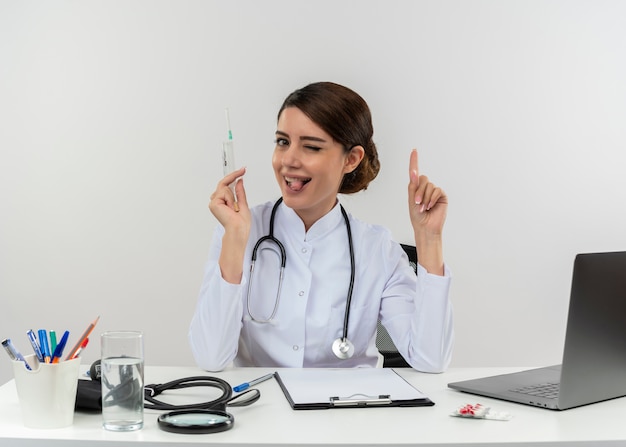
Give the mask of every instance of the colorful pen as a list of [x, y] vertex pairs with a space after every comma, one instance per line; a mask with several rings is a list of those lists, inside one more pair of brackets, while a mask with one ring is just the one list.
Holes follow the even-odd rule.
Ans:
[[14, 347], [10, 339], [6, 339], [1, 342], [3, 346], [12, 360], [19, 361], [23, 362], [25, 366], [28, 370], [33, 370], [30, 366], [19, 351]]
[[68, 339], [69, 337], [69, 331], [65, 331], [61, 339], [57, 345], [54, 352], [52, 356], [51, 363], [58, 363], [65, 347]]
[[44, 363], [44, 358], [40, 347], [33, 330], [27, 330], [27, 335], [33, 348], [35, 354], [37, 358], [40, 363]]
[[46, 330], [42, 329], [41, 328], [38, 332], [39, 338], [39, 343], [41, 348], [45, 363], [50, 363], [51, 359], [51, 355]]
[[274, 377], [274, 373], [271, 373], [266, 375], [248, 382], [243, 383], [234, 387], [233, 386], [233, 391], [238, 392], [240, 392], [245, 390], [255, 385], [270, 379]]
[[66, 356], [65, 360], [69, 360], [73, 358], [76, 352], [80, 347], [86, 338], [88, 338], [91, 333], [99, 320], [99, 315], [87, 328], [78, 341], [67, 356]]

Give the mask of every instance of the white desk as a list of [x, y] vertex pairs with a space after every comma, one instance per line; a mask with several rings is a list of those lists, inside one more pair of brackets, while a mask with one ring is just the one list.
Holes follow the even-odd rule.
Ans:
[[[458, 368], [437, 376], [401, 369], [399, 373], [436, 403], [435, 407], [313, 410], [292, 411], [275, 380], [266, 381], [256, 387], [262, 391], [261, 399], [251, 406], [228, 409], [236, 419], [233, 430], [220, 433], [200, 435], [186, 435], [164, 432], [157, 427], [156, 418], [161, 412], [145, 411], [145, 427], [138, 432], [124, 433], [109, 432], [102, 429], [100, 415], [77, 413], [72, 427], [50, 430], [27, 429], [22, 426], [19, 405], [13, 381], [0, 387], [0, 446], [70, 446], [86, 445], [119, 447], [139, 443], [163, 447], [192, 443], [208, 443], [220, 446], [297, 445], [305, 444], [309, 446], [325, 445], [346, 446], [368, 445], [407, 446], [411, 445], [444, 446], [493, 445], [513, 443], [517, 446], [536, 445], [626, 445], [626, 398], [618, 399], [560, 412], [515, 404], [461, 393], [447, 388], [448, 382], [513, 371], [517, 368]], [[195, 368], [147, 367], [145, 375], [146, 383], [161, 383], [187, 376], [214, 375], [225, 379], [234, 385], [274, 371], [266, 368], [241, 368], [210, 374]], [[478, 420], [450, 417], [449, 413], [461, 405], [477, 402], [514, 415], [511, 421]], [[186, 403], [214, 399], [207, 387], [173, 391], [171, 395]], [[177, 403], [166, 395], [162, 398]]]

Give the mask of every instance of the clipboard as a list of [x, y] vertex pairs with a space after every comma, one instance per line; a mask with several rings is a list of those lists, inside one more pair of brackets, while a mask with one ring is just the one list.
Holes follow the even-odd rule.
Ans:
[[275, 372], [275, 377], [292, 409], [303, 410], [345, 408], [404, 407], [433, 406], [434, 402], [390, 368], [301, 368], [294, 368]]

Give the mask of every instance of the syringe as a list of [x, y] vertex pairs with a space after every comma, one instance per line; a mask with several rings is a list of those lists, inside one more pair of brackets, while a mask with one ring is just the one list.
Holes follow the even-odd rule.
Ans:
[[[223, 147], [223, 172], [224, 176], [228, 175], [236, 169], [235, 165], [234, 150], [234, 145], [230, 123], [229, 112], [228, 108], [225, 109], [228, 135], [228, 139], [224, 141], [222, 145]], [[235, 181], [229, 185], [232, 191], [235, 198], [234, 208], [238, 213], [239, 209], [235, 192]]]

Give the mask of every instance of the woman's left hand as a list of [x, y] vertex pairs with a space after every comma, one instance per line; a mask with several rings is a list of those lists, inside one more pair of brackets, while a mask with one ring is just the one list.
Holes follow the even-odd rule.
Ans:
[[427, 176], [423, 175], [419, 175], [418, 156], [417, 150], [414, 149], [411, 153], [410, 160], [410, 172], [409, 170], [410, 181], [408, 186], [409, 204], [409, 211], [412, 224], [416, 233], [423, 233], [423, 236], [441, 236], [447, 213], [448, 199], [446, 194], [441, 188], [430, 182]]
[[411, 152], [409, 169], [408, 202], [411, 223], [414, 229], [415, 239], [419, 262], [429, 273], [443, 274], [442, 232], [447, 213], [448, 199], [444, 191], [431, 182], [425, 175], [419, 175], [418, 154], [415, 149]]

